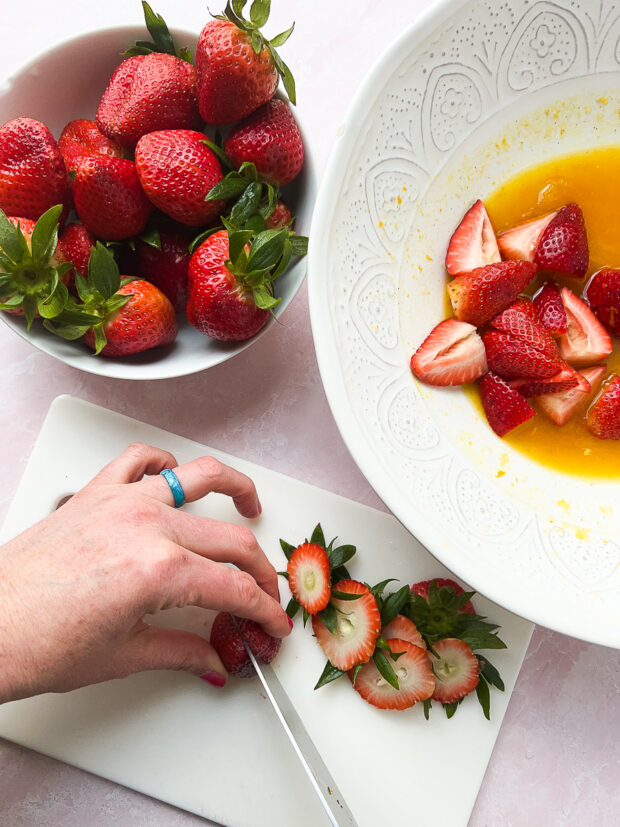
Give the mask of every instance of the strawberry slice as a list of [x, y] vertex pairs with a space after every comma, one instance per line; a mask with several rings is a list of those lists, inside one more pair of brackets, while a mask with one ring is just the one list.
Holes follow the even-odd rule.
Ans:
[[[428, 600], [429, 593], [429, 589], [432, 583], [435, 583], [438, 590], [446, 586], [451, 588], [456, 596], [464, 593], [463, 588], [453, 580], [449, 578], [433, 578], [432, 580], [428, 580], [417, 582], [410, 587], [410, 591]], [[475, 610], [470, 600], [464, 606], [459, 609], [459, 613], [466, 613], [475, 614]]]
[[[397, 676], [399, 688], [394, 688], [381, 674], [373, 660], [366, 663], [359, 672], [355, 680], [354, 688], [362, 698], [372, 705], [380, 709], [404, 710], [411, 707], [416, 703], [430, 698], [435, 688], [435, 682], [428, 654], [425, 650], [403, 639], [393, 638], [386, 641], [391, 651], [395, 654], [401, 653], [395, 661], [387, 656]], [[348, 675], [353, 681], [353, 673]]]
[[525, 341], [533, 347], [553, 359], [558, 357], [557, 346], [553, 339], [540, 322], [536, 314], [532, 301], [526, 297], [520, 297], [492, 320], [490, 324], [495, 328]]
[[516, 379], [509, 382], [511, 387], [518, 390], [523, 396], [528, 397], [560, 393], [571, 389], [579, 385], [580, 381], [580, 374], [566, 363], [561, 363], [562, 367], [560, 371], [554, 375], [546, 379], [538, 380]]
[[330, 562], [325, 549], [314, 543], [304, 543], [296, 548], [288, 561], [287, 568], [291, 592], [300, 605], [311, 615], [315, 614], [325, 608], [329, 602], [331, 594], [330, 569]]
[[485, 349], [481, 339], [472, 325], [452, 319], [446, 319], [437, 325], [413, 355], [411, 359], [411, 370], [420, 380], [432, 385], [447, 386], [473, 381], [486, 372], [487, 368]]
[[547, 283], [534, 296], [533, 303], [536, 313], [542, 325], [551, 335], [558, 336], [566, 333], [567, 327], [567, 318], [559, 287], [554, 283]]
[[539, 396], [537, 400], [542, 411], [559, 426], [563, 426], [574, 414], [602, 378], [606, 371], [606, 365], [582, 369], [584, 370], [577, 373], [578, 383], [574, 388], [563, 392]]
[[608, 268], [604, 268], [593, 275], [587, 286], [584, 294], [590, 306], [598, 318], [613, 336], [620, 337], [620, 270]]
[[315, 637], [333, 666], [342, 671], [347, 671], [358, 664], [367, 662], [374, 652], [376, 639], [379, 635], [381, 627], [380, 613], [375, 598], [365, 584], [352, 580], [343, 580], [334, 585], [333, 591], [353, 595], [360, 595], [354, 599], [340, 599], [333, 594], [330, 602], [337, 611], [337, 627], [335, 633], [330, 632], [319, 615], [312, 616], [312, 626]]
[[587, 426], [591, 433], [601, 439], [620, 439], [620, 377], [613, 373], [604, 390], [589, 410], [587, 417]]
[[562, 208], [551, 220], [542, 234], [536, 250], [535, 261], [541, 269], [550, 270], [572, 276], [581, 278], [585, 276], [589, 265], [589, 253], [586, 229], [582, 212], [579, 206], [573, 203]]
[[504, 259], [529, 261], [534, 262], [538, 245], [548, 225], [557, 214], [557, 212], [551, 212], [541, 217], [519, 225], [504, 232], [498, 238], [499, 251]]
[[501, 260], [500, 254], [495, 234], [485, 206], [481, 200], [477, 200], [465, 214], [450, 240], [446, 256], [445, 265], [448, 272], [451, 276], [456, 276], [470, 272], [475, 269]]
[[484, 410], [490, 425], [497, 435], [503, 436], [516, 427], [535, 415], [535, 411], [527, 401], [518, 391], [513, 389], [500, 377], [490, 371], [479, 380], [479, 389]]
[[567, 317], [567, 332], [560, 337], [558, 342], [559, 352], [562, 359], [574, 366], [589, 365], [607, 358], [611, 353], [613, 347], [611, 337], [589, 307], [568, 288], [564, 287], [560, 290]]
[[486, 352], [489, 369], [506, 380], [526, 378], [547, 378], [553, 376], [561, 369], [562, 363], [558, 355], [550, 355], [538, 349], [528, 341], [496, 330], [490, 330], [482, 336]]
[[531, 280], [537, 272], [537, 267], [534, 263], [519, 261], [506, 261], [488, 265], [456, 278], [448, 284], [448, 291], [456, 319], [478, 326], [486, 323], [512, 303]]
[[384, 639], [399, 638], [397, 639], [405, 640], [414, 645], [426, 649], [426, 644], [422, 636], [413, 622], [399, 613], [393, 620], [382, 628], [381, 635]]
[[429, 653], [433, 666], [436, 682], [432, 698], [443, 703], [452, 703], [461, 699], [474, 690], [479, 681], [479, 662], [468, 644], [456, 638], [445, 638], [433, 644], [433, 652]]

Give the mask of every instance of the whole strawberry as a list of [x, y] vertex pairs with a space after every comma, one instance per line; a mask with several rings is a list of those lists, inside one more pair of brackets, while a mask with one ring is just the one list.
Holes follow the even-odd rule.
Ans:
[[69, 122], [64, 128], [58, 141], [58, 145], [68, 172], [75, 171], [80, 160], [85, 156], [96, 154], [101, 154], [113, 157], [124, 157], [124, 151], [122, 147], [101, 133], [94, 121], [80, 119]]
[[38, 121], [23, 116], [5, 124], [0, 130], [0, 207], [6, 214], [18, 216], [36, 221], [42, 214], [55, 205], [68, 202], [68, 189], [65, 165], [57, 143], [48, 128]]
[[127, 159], [108, 157], [104, 155], [84, 156], [77, 166], [74, 187], [74, 200], [77, 213], [84, 226], [97, 237], [109, 240], [121, 240], [136, 235], [142, 231], [152, 210], [152, 206], [141, 187], [134, 162]]
[[240, 167], [243, 162], [248, 161], [254, 163], [257, 171], [266, 179], [280, 186], [284, 186], [292, 181], [300, 172], [304, 162], [304, 152], [301, 134], [295, 119], [288, 105], [280, 99], [273, 99], [254, 112], [232, 130], [225, 143], [225, 150], [235, 167]]
[[223, 177], [218, 159], [205, 143], [205, 136], [200, 132], [188, 130], [163, 130], [143, 136], [138, 143], [135, 154], [137, 173], [143, 189], [152, 203], [162, 211], [179, 222], [191, 226], [199, 226], [213, 223], [225, 208], [225, 201], [206, 201], [205, 197]]
[[[64, 255], [67, 261], [71, 262], [75, 269], [81, 276], [86, 277], [88, 272], [88, 266], [91, 253], [91, 249], [96, 243], [95, 237], [82, 224], [72, 223], [67, 225], [60, 235], [59, 242], [62, 247]], [[69, 275], [74, 276], [74, 271]]]
[[190, 258], [188, 249], [189, 239], [182, 232], [172, 228], [160, 228], [158, 232], [158, 244], [149, 243], [141, 239], [136, 239], [135, 250], [129, 272], [136, 277], [149, 281], [166, 295], [177, 312], [185, 311], [187, 300], [188, 269]]
[[293, 216], [289, 208], [282, 200], [278, 200], [272, 213], [267, 218], [265, 221], [265, 225], [267, 229], [278, 229], [293, 226]]
[[196, 55], [197, 91], [200, 114], [208, 124], [224, 124], [240, 120], [270, 100], [274, 95], [280, 74], [291, 102], [295, 104], [295, 87], [292, 75], [277, 53], [276, 48], [284, 43], [291, 34], [293, 27], [268, 41], [259, 30], [268, 20], [270, 3], [263, 0], [253, 0], [250, 9], [250, 20], [246, 20], [242, 14], [247, 0], [239, 0], [233, 4], [227, 3], [225, 13], [208, 22], [200, 34]]
[[250, 647], [256, 658], [265, 663], [270, 663], [279, 652], [281, 640], [270, 636], [256, 623], [248, 619], [234, 618], [227, 612], [220, 612], [215, 618], [211, 628], [210, 641], [228, 672], [235, 677], [246, 678], [252, 677], [255, 673], [244, 643], [244, 639]]

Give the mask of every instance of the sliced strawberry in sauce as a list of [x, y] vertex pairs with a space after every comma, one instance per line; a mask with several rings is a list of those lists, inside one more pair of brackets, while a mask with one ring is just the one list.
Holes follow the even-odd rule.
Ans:
[[537, 316], [532, 301], [526, 297], [520, 297], [489, 323], [495, 328], [525, 341], [551, 358], [557, 358], [558, 352], [556, 343], [542, 325]]
[[503, 259], [520, 260], [534, 262], [537, 248], [542, 236], [548, 225], [558, 213], [552, 212], [541, 217], [519, 225], [504, 232], [498, 238], [498, 246]]
[[540, 350], [529, 342], [501, 331], [491, 330], [482, 335], [486, 352], [489, 369], [506, 380], [533, 378], [547, 379], [557, 373], [562, 368], [562, 363], [558, 355], [550, 355]]
[[564, 287], [560, 290], [567, 317], [567, 332], [558, 339], [559, 352], [562, 359], [574, 366], [590, 365], [607, 358], [611, 353], [613, 348], [611, 337], [589, 307], [568, 288]]
[[535, 256], [535, 261], [541, 269], [549, 270], [580, 278], [585, 276], [589, 265], [589, 252], [586, 229], [582, 212], [578, 204], [568, 204], [556, 214], [545, 229], [539, 242]]
[[512, 388], [500, 377], [491, 372], [489, 372], [479, 380], [479, 389], [484, 410], [490, 425], [497, 435], [503, 436], [516, 427], [535, 415], [535, 411], [523, 396], [517, 391]]
[[558, 336], [566, 333], [567, 327], [567, 318], [559, 287], [554, 283], [547, 283], [535, 295], [533, 301], [533, 305], [540, 321], [543, 326], [551, 335]]
[[613, 336], [620, 337], [620, 269], [604, 268], [593, 275], [584, 292], [585, 297], [596, 316]]
[[485, 324], [515, 301], [521, 292], [533, 278], [537, 271], [537, 265], [528, 262], [518, 261], [507, 261], [487, 265], [453, 279], [448, 285], [448, 292], [456, 318], [477, 326]]
[[423, 382], [434, 385], [447, 386], [473, 381], [487, 371], [487, 365], [484, 345], [474, 326], [454, 319], [446, 319], [438, 324], [420, 346], [411, 358], [411, 371]]
[[577, 373], [579, 381], [575, 387], [564, 392], [539, 396], [537, 401], [542, 411], [559, 426], [565, 425], [589, 396], [596, 385], [600, 382], [606, 371], [606, 365], [586, 368]]
[[620, 439], [620, 376], [612, 375], [604, 390], [588, 411], [587, 420], [587, 426], [591, 433], [601, 439]]
[[516, 389], [525, 397], [529, 397], [560, 393], [580, 385], [580, 374], [573, 368], [566, 363], [562, 363], [563, 367], [558, 373], [546, 379], [537, 379], [533, 380], [521, 379], [513, 380], [509, 382], [510, 386]]
[[446, 256], [445, 265], [449, 274], [455, 276], [470, 272], [475, 269], [501, 260], [495, 234], [484, 203], [479, 199], [465, 214], [450, 240]]

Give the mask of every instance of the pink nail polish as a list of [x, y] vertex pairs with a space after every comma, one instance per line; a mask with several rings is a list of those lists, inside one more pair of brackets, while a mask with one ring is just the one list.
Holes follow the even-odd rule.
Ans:
[[261, 514], [263, 509], [262, 510], [262, 505], [259, 500], [258, 503], [258, 508], [259, 514]]
[[289, 617], [287, 615], [288, 624], [289, 622], [289, 626], [292, 630], [293, 626], [293, 620]]
[[200, 679], [205, 681], [214, 686], [219, 688], [223, 687], [226, 683], [226, 678], [219, 673], [215, 672], [208, 672], [200, 676]]

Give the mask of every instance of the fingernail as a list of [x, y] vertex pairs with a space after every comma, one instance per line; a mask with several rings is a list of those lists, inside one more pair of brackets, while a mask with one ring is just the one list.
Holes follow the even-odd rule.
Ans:
[[259, 514], [261, 514], [263, 509], [262, 510], [262, 506], [260, 500], [258, 500], [258, 508]]
[[200, 676], [200, 679], [205, 681], [214, 686], [219, 688], [223, 687], [226, 683], [226, 678], [222, 675], [216, 672], [208, 672]]
[[288, 615], [287, 617], [288, 623], [290, 628], [292, 629], [294, 624], [293, 625], [293, 621]]

